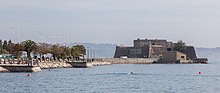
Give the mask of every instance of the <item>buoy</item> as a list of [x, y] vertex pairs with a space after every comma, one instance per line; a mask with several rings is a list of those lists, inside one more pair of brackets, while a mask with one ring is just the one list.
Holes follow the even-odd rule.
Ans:
[[30, 75], [32, 74], [27, 74], [28, 77], [32, 76]]
[[199, 74], [202, 74], [202, 72], [199, 72]]

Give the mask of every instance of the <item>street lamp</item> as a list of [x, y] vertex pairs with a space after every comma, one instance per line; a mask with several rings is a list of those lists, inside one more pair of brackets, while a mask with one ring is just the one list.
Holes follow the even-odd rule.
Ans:
[[87, 63], [89, 60], [89, 54], [90, 56], [89, 51], [89, 47], [87, 47]]
[[20, 27], [19, 24], [17, 28], [18, 36], [18, 43], [21, 42], [20, 37]]
[[93, 58], [95, 58], [95, 50], [93, 50]]
[[20, 26], [18, 24], [17, 27], [11, 27], [11, 29], [13, 29], [17, 30], [17, 33], [18, 43], [21, 42], [20, 35]]

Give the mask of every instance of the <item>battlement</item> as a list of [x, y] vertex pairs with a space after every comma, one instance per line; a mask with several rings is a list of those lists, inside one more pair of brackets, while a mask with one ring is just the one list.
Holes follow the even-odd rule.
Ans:
[[138, 48], [139, 47], [145, 47], [151, 45], [161, 45], [166, 46], [169, 44], [167, 43], [171, 43], [166, 41], [168, 40], [162, 39], [142, 39], [138, 38], [137, 40], [134, 40], [134, 47]]

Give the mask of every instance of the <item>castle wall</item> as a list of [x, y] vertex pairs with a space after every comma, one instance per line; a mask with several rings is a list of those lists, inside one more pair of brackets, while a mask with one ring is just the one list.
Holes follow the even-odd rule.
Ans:
[[181, 52], [187, 55], [187, 59], [192, 59], [190, 60], [195, 59], [197, 58], [196, 52], [194, 46], [187, 46], [185, 51], [183, 51]]
[[188, 62], [186, 59], [186, 57], [187, 55], [183, 53], [175, 51], [169, 51], [167, 52], [163, 52], [162, 58], [162, 62], [166, 63], [170, 63], [174, 62], [175, 63], [179, 61], [180, 63], [183, 62]]
[[132, 47], [121, 47], [117, 46], [115, 52], [114, 58], [120, 58], [122, 56], [129, 56], [130, 54], [130, 49], [132, 49]]
[[143, 40], [137, 39], [139, 40], [134, 40], [134, 47], [136, 48], [146, 46], [150, 45], [148, 44], [150, 43], [146, 40]]
[[156, 40], [141, 39], [136, 39], [138, 40], [134, 40], [134, 47], [137, 47], [135, 48], [140, 47], [145, 47], [150, 45], [150, 43], [153, 45], [161, 45], [165, 47], [169, 44], [166, 43], [171, 43], [166, 41], [167, 40], [160, 40], [154, 39]]
[[[116, 49], [115, 53], [114, 58], [119, 58], [123, 56], [125, 56], [129, 58], [147, 58], [152, 57], [159, 55], [160, 55], [164, 52], [169, 51], [173, 51], [174, 49], [175, 43], [169, 42], [166, 41], [168, 40], [162, 40], [154, 39], [156, 40], [140, 39], [136, 39], [138, 40], [134, 40], [134, 47], [121, 47], [117, 46]], [[193, 46], [187, 46], [185, 51], [183, 51], [181, 52], [187, 55], [187, 59], [191, 59], [192, 60], [197, 58], [195, 50]]]
[[115, 53], [114, 58], [119, 58], [123, 56], [127, 56], [129, 58], [144, 58], [148, 57], [148, 48], [146, 47], [139, 48], [131, 47], [121, 47], [117, 46], [116, 49]]
[[149, 43], [150, 41], [152, 45], [163, 45], [165, 48], [167, 41], [165, 40], [159, 40], [155, 39], [157, 40], [148, 40]]

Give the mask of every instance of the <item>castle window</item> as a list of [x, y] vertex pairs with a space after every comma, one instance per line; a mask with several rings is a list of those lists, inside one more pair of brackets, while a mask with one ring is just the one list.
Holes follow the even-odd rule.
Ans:
[[171, 48], [167, 48], [167, 51], [171, 51], [172, 49]]
[[185, 58], [185, 56], [181, 56], [181, 58]]

